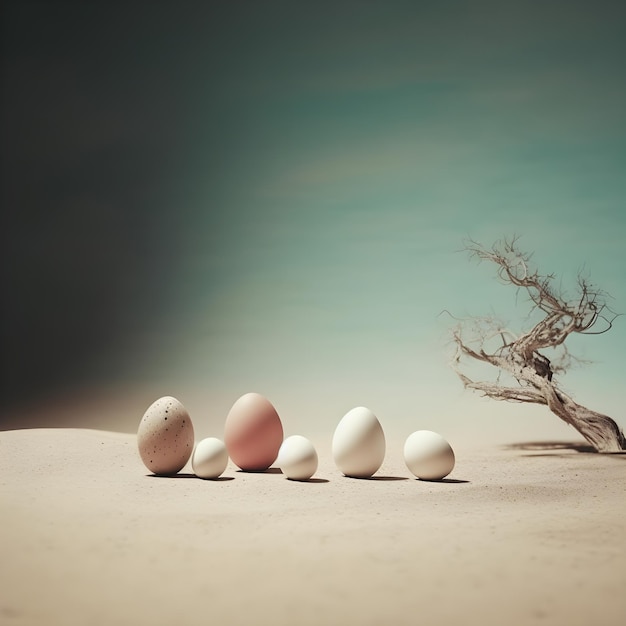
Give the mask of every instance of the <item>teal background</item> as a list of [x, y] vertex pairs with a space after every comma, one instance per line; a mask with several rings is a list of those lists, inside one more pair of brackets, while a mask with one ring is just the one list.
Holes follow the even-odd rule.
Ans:
[[[390, 2], [123, 3], [5, 3], [2, 22], [2, 163], [3, 398], [0, 424], [5, 428], [57, 424], [134, 431], [145, 408], [160, 395], [173, 394], [189, 407], [199, 434], [220, 434], [226, 411], [238, 396], [251, 390], [266, 394], [282, 414], [287, 434], [328, 433], [352, 406], [368, 405], [391, 436], [401, 437], [418, 428], [432, 428], [454, 440], [500, 441], [576, 436], [543, 408], [495, 403], [466, 392], [447, 363], [451, 354], [447, 310], [458, 316], [498, 314], [522, 328], [527, 309], [513, 289], [498, 285], [491, 267], [471, 263], [461, 251], [466, 236], [487, 244], [515, 233], [543, 271], [554, 272], [568, 290], [581, 270], [613, 296], [611, 307], [625, 312], [626, 31], [623, 4], [611, 2]], [[568, 373], [563, 386], [578, 400], [623, 422], [623, 358], [626, 324], [621, 317], [608, 335], [573, 338], [572, 351], [595, 362]]]

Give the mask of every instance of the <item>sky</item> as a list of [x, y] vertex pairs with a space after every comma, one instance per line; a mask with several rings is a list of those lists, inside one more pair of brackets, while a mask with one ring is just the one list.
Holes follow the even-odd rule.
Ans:
[[[554, 272], [565, 289], [573, 288], [581, 270], [612, 296], [612, 309], [626, 313], [626, 213], [626, 20], [619, 2], [391, 2], [132, 2], [126, 3], [6, 2], [2, 10], [2, 393], [0, 427], [75, 426], [134, 432], [148, 404], [162, 395], [175, 395], [188, 407], [200, 435], [220, 435], [224, 417], [235, 399], [249, 390], [265, 394], [281, 413], [287, 434], [329, 434], [348, 409], [365, 404], [377, 414], [389, 436], [399, 438], [426, 427], [455, 440], [570, 439], [576, 435], [542, 407], [497, 403], [466, 392], [450, 367], [450, 316], [498, 315], [522, 330], [527, 307], [513, 289], [499, 284], [491, 267], [470, 261], [462, 249], [468, 236], [487, 245], [515, 233], [544, 273]], [[591, 362], [562, 378], [563, 387], [582, 403], [613, 416], [624, 427], [622, 354], [626, 345], [626, 318], [619, 318], [607, 335], [572, 338], [571, 349]]]

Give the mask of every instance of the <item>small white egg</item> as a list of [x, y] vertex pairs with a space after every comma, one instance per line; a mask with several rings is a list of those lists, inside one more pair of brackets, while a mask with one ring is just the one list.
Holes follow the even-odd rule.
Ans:
[[220, 440], [214, 437], [211, 437], [200, 440], [195, 447], [191, 460], [193, 471], [199, 478], [208, 479], [214, 479], [219, 477], [225, 470], [228, 462], [228, 453], [225, 444]]
[[332, 441], [332, 455], [337, 466], [347, 477], [364, 478], [370, 478], [380, 467], [384, 459], [386, 447], [385, 436], [381, 425], [375, 414], [366, 407], [356, 407], [349, 411], [340, 421], [335, 430]]
[[318, 468], [318, 456], [314, 446], [307, 438], [299, 435], [293, 435], [284, 440], [278, 452], [277, 463], [283, 473], [288, 479], [302, 481], [310, 479]]
[[420, 430], [409, 435], [404, 446], [404, 457], [407, 467], [417, 478], [425, 480], [441, 480], [451, 472], [455, 464], [455, 455], [449, 443], [440, 434], [427, 430]]

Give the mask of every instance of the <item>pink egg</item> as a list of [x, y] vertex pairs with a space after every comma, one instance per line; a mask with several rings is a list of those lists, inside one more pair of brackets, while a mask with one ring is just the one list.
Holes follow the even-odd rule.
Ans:
[[256, 393], [247, 393], [238, 399], [232, 407], [226, 418], [224, 433], [224, 441], [231, 459], [240, 469], [247, 471], [262, 471], [268, 468], [276, 459], [283, 440], [283, 428], [279, 417], [273, 405], [264, 397]]

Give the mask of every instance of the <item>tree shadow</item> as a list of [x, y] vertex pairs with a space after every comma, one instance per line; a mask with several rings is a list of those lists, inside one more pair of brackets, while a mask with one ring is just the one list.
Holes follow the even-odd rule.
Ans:
[[[591, 454], [596, 455], [626, 458], [626, 451], [622, 451], [607, 453], [600, 453], [592, 446], [589, 443], [581, 441], [533, 441], [531, 442], [522, 442], [504, 445], [504, 449], [526, 451], [531, 453], [522, 456], [535, 457], [556, 457], [571, 456], [568, 452], [574, 452], [582, 454]], [[559, 454], [559, 452], [564, 452], [569, 454]]]
[[505, 448], [509, 449], [529, 451], [569, 450], [570, 450], [582, 453], [598, 453], [590, 444], [583, 442], [561, 441], [532, 441], [530, 442], [521, 442], [505, 445]]

